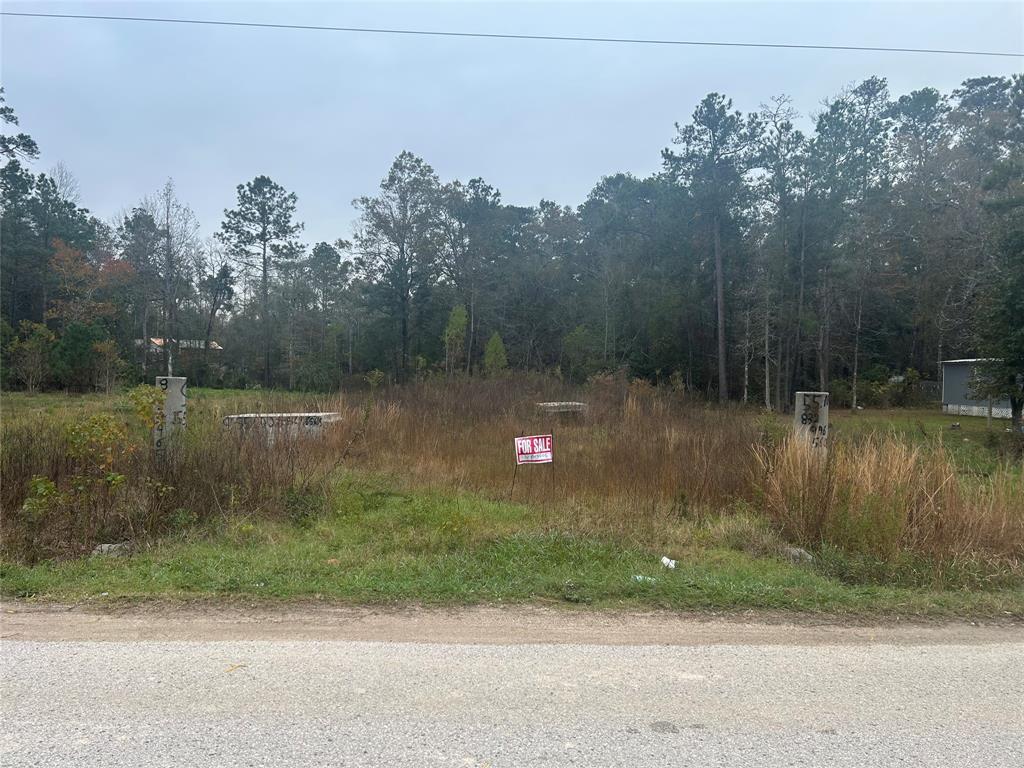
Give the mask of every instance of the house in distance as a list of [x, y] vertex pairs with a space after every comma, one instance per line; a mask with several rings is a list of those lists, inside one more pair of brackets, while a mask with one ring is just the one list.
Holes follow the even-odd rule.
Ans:
[[988, 416], [990, 406], [992, 418], [1011, 419], [1011, 407], [1008, 399], [995, 400], [979, 399], [972, 395], [972, 382], [978, 374], [978, 366], [985, 361], [977, 358], [942, 361], [942, 404], [943, 412], [953, 415], [978, 416]]

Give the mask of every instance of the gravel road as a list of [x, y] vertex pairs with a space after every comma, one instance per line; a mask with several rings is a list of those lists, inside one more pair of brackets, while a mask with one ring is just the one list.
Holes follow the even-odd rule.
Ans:
[[[287, 620], [265, 639], [239, 639], [240, 627], [259, 638], [282, 617], [248, 615], [213, 619], [174, 613], [112, 616], [79, 612], [9, 611], [3, 618], [0, 762], [3, 766], [675, 766], [1020, 766], [1024, 748], [1024, 635], [1018, 626], [975, 628], [963, 625], [915, 628], [799, 626], [642, 615], [606, 617], [552, 615], [552, 642], [543, 640], [543, 612], [515, 609], [382, 615], [350, 609], [348, 622], [324, 613], [294, 619], [297, 637], [287, 637]], [[601, 624], [639, 630], [611, 645]], [[507, 631], [504, 643], [479, 628], [489, 617]], [[442, 642], [426, 642], [432, 615], [445, 629]], [[360, 620], [365, 634], [393, 632], [395, 638], [358, 639]], [[532, 631], [516, 636], [517, 616]], [[461, 621], [471, 642], [457, 637]], [[337, 636], [346, 624], [350, 637]]]

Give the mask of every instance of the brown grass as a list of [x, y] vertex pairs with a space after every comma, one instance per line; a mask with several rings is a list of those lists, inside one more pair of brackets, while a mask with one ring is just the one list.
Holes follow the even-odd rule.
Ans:
[[[364, 443], [355, 459], [364, 467], [408, 475], [421, 482], [510, 496], [517, 501], [562, 504], [606, 525], [632, 527], [639, 518], [689, 514], [723, 506], [750, 492], [751, 446], [759, 433], [748, 414], [737, 409], [711, 409], [643, 384], [609, 379], [595, 382], [584, 395], [590, 406], [586, 416], [538, 414], [535, 402], [572, 393], [545, 391], [543, 380], [532, 381], [525, 389], [515, 381], [474, 382], [456, 381], [443, 386], [419, 385], [400, 391], [398, 399], [375, 405]], [[513, 438], [518, 435], [554, 433], [555, 459], [554, 466], [523, 466], [517, 471], [513, 490]]]
[[[234, 398], [211, 394], [191, 402], [188, 430], [163, 461], [150, 451], [146, 427], [124, 408], [115, 411], [115, 427], [124, 433], [115, 450], [100, 443], [88, 450], [71, 450], [72, 414], [40, 413], [5, 418], [0, 459], [3, 553], [25, 560], [87, 553], [97, 542], [151, 537], [198, 522], [243, 517], [288, 517], [298, 520], [325, 510], [344, 467], [391, 475], [399, 483], [473, 492], [535, 505], [549, 528], [614, 535], [653, 547], [694, 540], [695, 520], [716, 540], [761, 555], [776, 549], [775, 531], [811, 549], [824, 545], [885, 560], [909, 553], [939, 561], [978, 557], [1015, 567], [1024, 561], [1024, 483], [1020, 469], [1006, 465], [982, 479], [960, 476], [940, 444], [922, 448], [892, 436], [836, 444], [825, 461], [797, 441], [771, 442], [754, 411], [690, 401], [677, 392], [608, 376], [574, 392], [551, 378], [523, 376], [509, 379], [435, 381], [381, 391], [324, 397], [268, 393]], [[272, 445], [225, 431], [220, 424], [224, 414], [257, 411], [332, 410], [344, 416], [321, 440], [279, 441]], [[520, 467], [512, 491], [515, 435], [554, 432], [556, 464]], [[582, 399], [591, 406], [585, 416], [554, 417], [537, 413], [536, 401]], [[47, 478], [53, 488], [42, 486], [32, 478]]]
[[890, 435], [832, 446], [827, 458], [800, 439], [788, 439], [776, 449], [757, 448], [762, 508], [790, 539], [815, 547], [825, 542], [846, 551], [892, 560], [905, 553], [921, 554], [936, 559], [963, 559], [978, 555], [1020, 561], [1024, 556], [1024, 475], [1007, 465], [983, 479], [961, 477], [940, 441], [927, 449], [911, 445]]

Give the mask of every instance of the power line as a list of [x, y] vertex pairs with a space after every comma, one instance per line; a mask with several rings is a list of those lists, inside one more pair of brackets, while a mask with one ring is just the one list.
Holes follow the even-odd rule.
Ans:
[[896, 47], [811, 44], [761, 43], [720, 41], [653, 39], [500, 33], [466, 32], [290, 24], [215, 20], [124, 16], [14, 12], [3, 11], [2, 16], [64, 19], [118, 21], [295, 30], [466, 38], [629, 44], [648, 45], [724, 47], [902, 53], [1003, 57], [1023, 58], [1024, 52], [1010, 52]]

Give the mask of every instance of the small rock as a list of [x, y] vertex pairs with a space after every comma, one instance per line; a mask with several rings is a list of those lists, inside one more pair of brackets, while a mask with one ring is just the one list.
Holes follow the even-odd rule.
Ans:
[[679, 729], [677, 725], [669, 721], [656, 721], [651, 723], [651, 729], [658, 733], [679, 733]]
[[813, 562], [814, 558], [809, 552], [802, 548], [786, 546], [782, 548], [782, 554], [794, 563], [805, 562]]
[[127, 556], [131, 552], [132, 544], [129, 540], [124, 542], [104, 544], [98, 544], [92, 552], [92, 557], [101, 556], [116, 557]]

